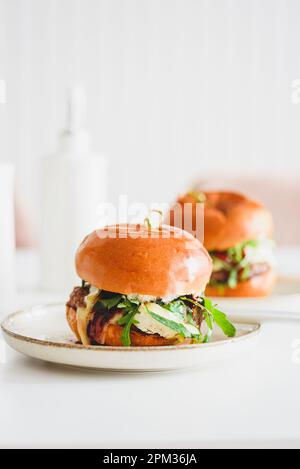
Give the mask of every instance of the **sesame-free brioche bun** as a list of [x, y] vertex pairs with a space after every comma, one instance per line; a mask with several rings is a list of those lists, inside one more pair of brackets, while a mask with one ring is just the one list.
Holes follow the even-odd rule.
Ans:
[[187, 294], [198, 294], [204, 291], [212, 272], [212, 262], [208, 253], [201, 243], [190, 234], [182, 230], [164, 225], [158, 228], [149, 228], [144, 225], [127, 225], [123, 224], [105, 227], [92, 233], [83, 240], [76, 254], [76, 267], [79, 277], [97, 288], [127, 295], [132, 294], [147, 295], [158, 298], [175, 297]]
[[[273, 229], [273, 222], [271, 213], [259, 203], [241, 194], [232, 192], [203, 192], [205, 202], [204, 209], [204, 245], [208, 251], [223, 251], [244, 241], [249, 240], [257, 239], [261, 237], [271, 237]], [[182, 210], [185, 203], [194, 204], [194, 208], [192, 208], [193, 226], [195, 226], [197, 196], [196, 198], [193, 192], [192, 193], [179, 197], [177, 201]], [[170, 211], [170, 224], [173, 225], [176, 218], [173, 211], [176, 210], [176, 207]], [[203, 220], [198, 221], [201, 224]]]
[[267, 272], [254, 276], [247, 281], [239, 282], [235, 288], [230, 288], [227, 286], [217, 287], [208, 285], [205, 291], [205, 294], [210, 297], [264, 297], [270, 295], [274, 286], [276, 279], [276, 275], [274, 269], [270, 268]]

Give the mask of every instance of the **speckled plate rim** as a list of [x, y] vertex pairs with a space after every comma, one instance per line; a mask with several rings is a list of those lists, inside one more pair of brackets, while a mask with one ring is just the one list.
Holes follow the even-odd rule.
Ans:
[[110, 351], [121, 352], [148, 352], [178, 350], [189, 350], [193, 349], [219, 347], [247, 340], [257, 335], [261, 332], [262, 326], [259, 322], [244, 322], [239, 319], [235, 320], [233, 319], [233, 323], [237, 326], [251, 327], [254, 329], [241, 336], [226, 339], [207, 343], [197, 344], [185, 344], [161, 346], [132, 346], [128, 347], [120, 346], [94, 346], [96, 345], [85, 346], [81, 344], [53, 341], [35, 338], [15, 332], [9, 328], [9, 323], [17, 317], [29, 313], [32, 309], [41, 308], [59, 307], [64, 305], [61, 303], [49, 303], [51, 304], [37, 305], [20, 310], [10, 314], [1, 321], [1, 328], [3, 333], [23, 342], [40, 345], [47, 347], [70, 349], [85, 350], [97, 352], [105, 352]]

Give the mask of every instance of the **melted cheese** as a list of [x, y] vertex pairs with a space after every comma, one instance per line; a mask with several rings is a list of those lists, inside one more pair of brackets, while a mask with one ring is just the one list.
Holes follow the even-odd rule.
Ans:
[[92, 312], [93, 307], [96, 302], [99, 295], [99, 291], [96, 287], [91, 287], [89, 294], [85, 298], [85, 307], [81, 307], [77, 308], [77, 327], [80, 338], [83, 345], [89, 345], [90, 341], [87, 335], [87, 328]]

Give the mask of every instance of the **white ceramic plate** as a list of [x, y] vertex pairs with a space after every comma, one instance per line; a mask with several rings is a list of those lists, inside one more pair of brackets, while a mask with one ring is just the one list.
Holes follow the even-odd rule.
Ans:
[[58, 364], [102, 370], [129, 371], [158, 371], [191, 367], [197, 365], [205, 365], [214, 361], [219, 361], [231, 357], [233, 353], [239, 355], [242, 349], [253, 346], [252, 340], [256, 337], [260, 329], [260, 324], [236, 324], [237, 330], [237, 337], [228, 340], [220, 332], [215, 331], [210, 344], [172, 346], [162, 347], [127, 347], [91, 346], [86, 347], [75, 343], [74, 337], [70, 331], [65, 318], [65, 305], [49, 305], [47, 306], [39, 306], [15, 313], [7, 317], [2, 323], [2, 329], [6, 342], [17, 351], [34, 358]]

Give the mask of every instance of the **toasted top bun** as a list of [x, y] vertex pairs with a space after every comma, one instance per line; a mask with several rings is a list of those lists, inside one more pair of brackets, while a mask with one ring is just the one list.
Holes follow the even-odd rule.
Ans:
[[[271, 213], [260, 204], [239, 193], [227, 192], [203, 192], [205, 202], [204, 215], [204, 245], [209, 251], [216, 250], [223, 251], [240, 243], [247, 240], [257, 239], [263, 236], [270, 237], [273, 231], [273, 222]], [[192, 193], [179, 198], [178, 202], [181, 209], [184, 203], [194, 204], [198, 203], [197, 196]], [[170, 224], [173, 224], [172, 220], [177, 219], [171, 211]], [[192, 216], [196, 219], [196, 210], [192, 210]], [[197, 220], [193, 220], [194, 227]]]
[[97, 288], [124, 294], [134, 294], [150, 296], [157, 298], [176, 297], [188, 294], [198, 294], [203, 292], [210, 278], [212, 270], [212, 262], [208, 253], [201, 243], [190, 234], [180, 229], [167, 226], [163, 226], [159, 228], [148, 228], [144, 225], [116, 225], [106, 227], [92, 233], [84, 239], [76, 254], [76, 267], [79, 277]]

